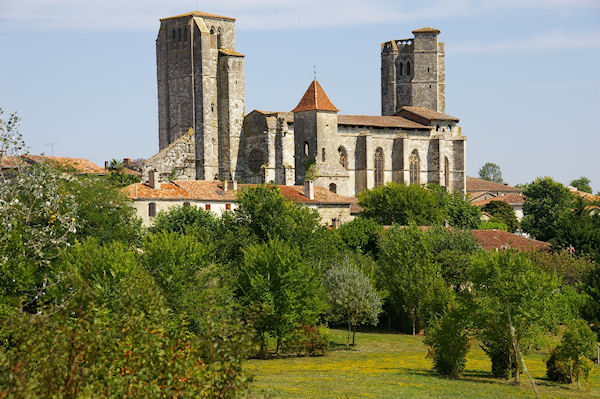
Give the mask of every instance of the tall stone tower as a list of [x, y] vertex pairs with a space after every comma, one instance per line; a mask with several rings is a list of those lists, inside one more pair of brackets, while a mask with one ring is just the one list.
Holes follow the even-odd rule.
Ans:
[[195, 163], [196, 179], [233, 178], [238, 156], [239, 143], [245, 109], [244, 55], [235, 52], [235, 19], [196, 11], [162, 19], [156, 43], [159, 121], [159, 149], [163, 149], [187, 132], [189, 128], [194, 128], [195, 157], [191, 162]]
[[324, 187], [343, 195], [348, 195], [348, 184], [349, 177], [348, 173], [339, 163], [338, 109], [333, 105], [317, 80], [313, 80], [297, 106], [292, 110], [294, 117], [295, 183], [303, 185], [306, 175], [304, 164], [307, 159], [314, 160], [317, 172], [316, 185]]
[[413, 31], [414, 39], [406, 39], [394, 40], [382, 43], [381, 54], [381, 81], [382, 115], [394, 115], [401, 106], [420, 106], [444, 113], [445, 109], [445, 80], [444, 43], [438, 41], [439, 30], [427, 27]]

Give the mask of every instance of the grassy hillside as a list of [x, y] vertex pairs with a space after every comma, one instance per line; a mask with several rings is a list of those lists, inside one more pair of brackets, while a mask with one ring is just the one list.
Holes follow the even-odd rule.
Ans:
[[[469, 352], [466, 371], [458, 381], [437, 377], [431, 370], [431, 360], [426, 358], [427, 350], [423, 343], [423, 337], [396, 334], [374, 333], [357, 333], [357, 346], [351, 351], [335, 350], [323, 357], [274, 359], [270, 360], [251, 360], [250, 366], [255, 375], [254, 397], [293, 398], [459, 398], [535, 398], [525, 375], [522, 387], [513, 386], [510, 382], [491, 378], [489, 360], [483, 351], [475, 344]], [[575, 386], [556, 384], [545, 380], [545, 353], [531, 353], [526, 358], [527, 365], [536, 380], [541, 398], [600, 398], [600, 379], [597, 367], [590, 392], [578, 390]], [[342, 348], [345, 341], [345, 331], [332, 330], [332, 340]]]

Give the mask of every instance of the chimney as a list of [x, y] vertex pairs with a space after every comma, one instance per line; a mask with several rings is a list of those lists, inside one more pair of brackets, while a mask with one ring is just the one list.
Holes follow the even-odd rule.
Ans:
[[150, 170], [148, 176], [148, 184], [151, 188], [156, 190], [160, 190], [161, 186], [158, 178], [158, 173], [156, 169], [152, 170]]
[[104, 165], [104, 169], [107, 170], [108, 170], [109, 162], [107, 161], [105, 161]]
[[226, 185], [226, 190], [224, 191], [228, 191], [230, 190], [234, 192], [238, 191], [237, 190], [237, 181], [233, 180], [229, 180], [228, 182], [227, 180], [225, 187]]
[[131, 161], [131, 159], [129, 158], [123, 158], [123, 163], [124, 167], [129, 167], [129, 165]]
[[308, 198], [312, 200], [314, 199], [314, 182], [311, 180], [306, 180], [304, 183], [304, 195]]

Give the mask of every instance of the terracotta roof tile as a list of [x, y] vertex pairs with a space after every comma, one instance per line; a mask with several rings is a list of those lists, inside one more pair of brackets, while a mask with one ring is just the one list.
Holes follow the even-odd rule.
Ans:
[[495, 197], [484, 200], [478, 201], [473, 201], [472, 204], [478, 206], [483, 206], [493, 201], [500, 201], [508, 203], [510, 205], [520, 205], [524, 204], [524, 198], [521, 194], [508, 193], [510, 194], [505, 194]]
[[235, 18], [228, 17], [214, 14], [212, 14], [200, 11], [194, 11], [186, 13], [185, 13], [169, 17], [159, 19], [162, 21], [164, 20], [190, 16], [201, 17], [216, 18], [230, 20], [235, 21]]
[[3, 169], [15, 169], [21, 166], [24, 166], [24, 163], [19, 156], [3, 155], [5, 156], [0, 157], [0, 168]]
[[396, 113], [396, 115], [408, 117], [412, 114], [420, 117], [425, 119], [429, 121], [435, 120], [439, 120], [459, 122], [459, 119], [455, 117], [424, 107], [410, 106], [402, 106]]
[[466, 176], [466, 191], [469, 193], [485, 191], [488, 192], [509, 192], [520, 193], [521, 189], [507, 185], [496, 183], [487, 180]]
[[545, 242], [528, 238], [501, 230], [471, 230], [471, 233], [475, 239], [485, 250], [502, 249], [512, 248], [524, 251], [528, 251], [549, 250], [552, 244]]
[[399, 116], [379, 116], [357, 115], [338, 115], [338, 125], [364, 126], [385, 127], [392, 127], [414, 129], [432, 130], [432, 127], [421, 124]]
[[[236, 192], [229, 190], [227, 191], [223, 190], [222, 182], [217, 180], [177, 180], [169, 183], [161, 183], [160, 190], [154, 190], [147, 185], [140, 183], [136, 183], [123, 188], [123, 192], [131, 199], [159, 199], [182, 200], [186, 199], [193, 200], [220, 201], [235, 201], [236, 197]], [[284, 197], [298, 203], [331, 204], [351, 204], [352, 198], [343, 197], [322, 187], [314, 187], [314, 199], [312, 200], [304, 195], [304, 186], [290, 186], [278, 185], [278, 187]], [[249, 187], [255, 187], [258, 185], [246, 184], [238, 184], [238, 190], [242, 190]]]
[[297, 112], [313, 110], [330, 111], [340, 111], [331, 102], [319, 83], [315, 78], [311, 83], [297, 106], [291, 112]]
[[571, 186], [568, 187], [571, 193], [584, 199], [591, 202], [595, 202], [600, 201], [600, 196], [594, 195], [593, 194], [581, 191]]
[[24, 155], [23, 158], [31, 162], [36, 163], [50, 162], [63, 167], [75, 169], [78, 173], [87, 174], [94, 174], [103, 175], [109, 173], [103, 168], [94, 164], [88, 160], [83, 158], [76, 158], [52, 156], [32, 155]]

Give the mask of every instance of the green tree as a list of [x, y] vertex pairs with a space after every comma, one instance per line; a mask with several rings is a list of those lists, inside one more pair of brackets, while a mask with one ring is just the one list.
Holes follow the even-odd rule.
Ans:
[[377, 254], [377, 245], [383, 231], [383, 227], [374, 220], [361, 217], [358, 217], [349, 222], [342, 224], [336, 231], [349, 248], [360, 253], [373, 255]]
[[596, 262], [600, 262], [600, 214], [586, 209], [588, 204], [581, 198], [577, 198], [575, 202], [573, 210], [569, 209], [562, 212], [558, 217], [554, 226], [553, 237], [551, 241], [553, 245], [558, 248], [567, 249], [574, 248], [576, 255], [586, 255], [594, 258]]
[[502, 175], [500, 167], [494, 163], [487, 162], [480, 168], [478, 173], [480, 178], [486, 180], [491, 181], [497, 183], [503, 183]]
[[352, 331], [352, 345], [355, 345], [355, 332], [358, 325], [366, 324], [377, 325], [378, 321], [378, 317], [382, 310], [382, 300], [369, 279], [362, 271], [346, 257], [345, 261], [334, 266], [327, 271], [325, 275], [325, 285], [327, 289], [327, 295], [330, 306], [330, 313], [333, 320], [346, 323], [348, 327], [348, 332], [346, 346], [346, 350], [349, 347], [350, 335]]
[[406, 225], [413, 222], [419, 225], [433, 225], [442, 223], [445, 216], [444, 209], [439, 206], [438, 198], [433, 191], [416, 185], [406, 185], [402, 183], [391, 182], [383, 186], [370, 190], [366, 190], [358, 195], [359, 201], [359, 205], [365, 209], [361, 216], [375, 220], [378, 224], [385, 225], [397, 224]]
[[20, 123], [20, 119], [16, 112], [11, 113], [7, 119], [2, 118], [3, 112], [2, 108], [0, 108], [0, 157], [6, 154], [19, 154], [27, 149], [26, 145], [21, 134], [18, 129]]
[[453, 230], [441, 227], [436, 227], [425, 232], [425, 236], [429, 240], [433, 261], [440, 266], [442, 276], [448, 285], [458, 291], [468, 282], [468, 274], [472, 255], [482, 250], [471, 233], [467, 231]]
[[447, 196], [443, 203], [447, 219], [450, 225], [450, 226], [461, 229], [477, 229], [481, 220], [481, 210], [476, 206], [472, 205], [470, 201], [466, 200], [462, 194], [454, 192], [455, 193], [446, 194]]
[[560, 344], [555, 348], [547, 362], [547, 376], [552, 380], [566, 382], [577, 382], [580, 386], [580, 379], [587, 380], [591, 370], [590, 366], [591, 360], [594, 356], [594, 351], [596, 347], [596, 336], [584, 320], [576, 319], [568, 323]]
[[570, 186], [574, 186], [577, 190], [588, 193], [592, 193], [592, 189], [590, 185], [591, 182], [589, 178], [581, 176], [580, 178], [573, 180], [570, 182]]
[[101, 177], [91, 176], [74, 176], [68, 179], [61, 180], [63, 195], [71, 196], [78, 205], [77, 210], [78, 237], [82, 238], [88, 236], [95, 237], [104, 242], [108, 242], [117, 240], [129, 243], [138, 243], [141, 236], [141, 220], [136, 216], [136, 212], [128, 198], [115, 186]]
[[474, 318], [476, 333], [492, 361], [492, 370], [495, 376], [508, 376], [508, 371], [513, 370], [516, 383], [520, 382], [520, 370], [528, 372], [521, 354], [538, 344], [542, 335], [556, 326], [565, 312], [562, 308], [565, 304], [560, 289], [560, 282], [557, 276], [543, 271], [529, 259], [527, 255], [509, 250], [492, 253], [483, 253], [475, 257], [470, 272], [472, 287], [468, 297], [470, 313]]
[[464, 370], [466, 363], [466, 355], [470, 347], [468, 328], [470, 324], [468, 316], [460, 306], [453, 302], [446, 310], [441, 317], [436, 318], [431, 321], [426, 328], [426, 336], [424, 342], [428, 347], [428, 357], [432, 358], [436, 372], [442, 375], [447, 375], [453, 378], [457, 378], [459, 374]]
[[441, 278], [440, 266], [433, 261], [429, 242], [422, 231], [413, 223], [408, 227], [394, 226], [385, 233], [381, 242], [378, 278], [379, 287], [387, 292], [387, 301], [398, 316], [403, 311], [410, 315], [413, 335], [416, 334], [417, 321], [421, 316], [421, 312], [428, 299], [428, 295], [432, 288]]
[[517, 230], [519, 223], [513, 208], [507, 203], [503, 201], [491, 201], [483, 206], [482, 211], [486, 212], [492, 216], [496, 219], [506, 224], [509, 232], [513, 232]]
[[521, 224], [524, 231], [543, 241], [547, 241], [556, 236], [555, 235], [556, 222], [561, 213], [570, 208], [573, 198], [568, 189], [561, 184], [548, 177], [540, 177], [523, 187], [523, 194], [526, 199], [523, 207], [524, 217]]
[[261, 352], [265, 347], [267, 333], [276, 339], [276, 353], [286, 339], [290, 339], [294, 328], [303, 325], [314, 325], [325, 308], [325, 292], [318, 273], [301, 255], [299, 249], [277, 238], [263, 243], [250, 246], [244, 252], [244, 261], [239, 275], [238, 284], [239, 297], [242, 303], [258, 310], [258, 314], [255, 325], [261, 344]]
[[73, 196], [64, 193], [61, 189], [62, 180], [58, 172], [44, 165], [33, 165], [26, 171], [22, 171], [0, 183], [0, 314], [21, 304], [33, 312], [37, 302], [45, 293], [48, 286], [54, 284], [60, 277], [52, 263], [58, 256], [61, 250], [68, 246], [76, 231], [78, 206]]
[[190, 230], [198, 230], [203, 231], [208, 234], [212, 233], [217, 227], [218, 222], [211, 212], [206, 211], [200, 208], [193, 206], [172, 207], [167, 211], [161, 211], [156, 215], [153, 226], [149, 230], [153, 232], [171, 232], [184, 233]]

